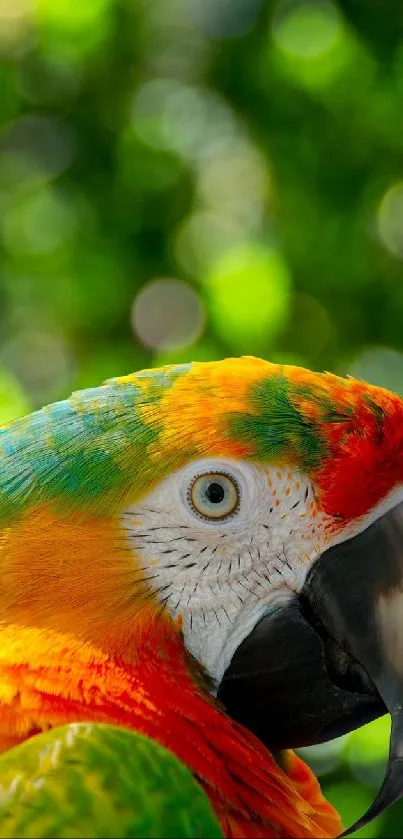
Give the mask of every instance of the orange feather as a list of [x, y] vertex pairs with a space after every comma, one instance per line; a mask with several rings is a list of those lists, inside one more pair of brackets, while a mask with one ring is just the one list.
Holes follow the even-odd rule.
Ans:
[[170, 749], [189, 767], [204, 788], [228, 837], [333, 837], [341, 831], [341, 822], [332, 807], [324, 800], [314, 775], [295, 756], [288, 759], [289, 778], [255, 737], [229, 719], [204, 688], [201, 671], [185, 651], [179, 628], [160, 608], [140, 581], [141, 572], [116, 519], [70, 516], [66, 519], [45, 508], [36, 508], [2, 531], [0, 546], [0, 744], [2, 750], [40, 731], [71, 721], [98, 721], [118, 724], [146, 734]]
[[342, 825], [333, 808], [322, 798], [318, 783], [310, 771], [295, 755], [288, 758], [289, 777], [275, 762], [270, 754], [255, 737], [231, 720], [192, 678], [191, 667], [177, 630], [170, 621], [157, 619], [145, 625], [135, 667], [113, 658], [94, 645], [78, 641], [76, 637], [46, 629], [24, 628], [18, 625], [3, 626], [0, 630], [0, 746], [4, 749], [42, 730], [71, 721], [94, 721], [114, 723], [146, 734], [174, 752], [191, 770], [206, 792], [221, 823], [224, 834], [229, 837], [326, 837], [338, 835]]

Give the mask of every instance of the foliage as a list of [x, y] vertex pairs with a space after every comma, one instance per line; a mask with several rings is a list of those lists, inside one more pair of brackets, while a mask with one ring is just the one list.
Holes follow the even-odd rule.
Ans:
[[[0, 244], [1, 248], [0, 417], [1, 421], [108, 377], [168, 361], [217, 358], [245, 353], [358, 375], [402, 393], [403, 254], [403, 5], [395, 0], [164, 0], [0, 0], [0, 121]], [[322, 772], [324, 786], [350, 822], [374, 794], [386, 748], [383, 722], [310, 755]], [[399, 806], [361, 834], [399, 836], [403, 807]]]

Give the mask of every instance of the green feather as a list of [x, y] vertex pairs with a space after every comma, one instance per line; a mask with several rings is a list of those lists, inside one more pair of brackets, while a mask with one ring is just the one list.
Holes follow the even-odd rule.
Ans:
[[150, 837], [187, 839], [193, 837], [223, 837], [207, 797], [186, 767], [171, 753], [150, 739], [122, 728], [101, 724], [80, 723], [63, 726], [35, 736], [0, 756], [0, 839], [48, 839], [74, 839], [79, 836], [88, 839]]
[[293, 403], [293, 397], [297, 395], [313, 399], [314, 397], [310, 391], [304, 392], [292, 386], [285, 376], [278, 374], [265, 379], [251, 388], [251, 402], [254, 413], [236, 414], [229, 418], [228, 427], [229, 435], [253, 444], [255, 456], [264, 461], [278, 462], [288, 453], [292, 453], [302, 469], [308, 471], [319, 465], [326, 451], [324, 438], [319, 432], [318, 423], [308, 421]]

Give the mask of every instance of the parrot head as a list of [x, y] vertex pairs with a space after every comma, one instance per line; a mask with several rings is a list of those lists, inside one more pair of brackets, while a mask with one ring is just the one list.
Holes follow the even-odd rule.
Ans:
[[0, 475], [1, 565], [0, 604], [2, 620], [70, 631], [73, 613], [75, 633], [127, 659], [135, 659], [139, 630], [153, 614], [156, 621], [171, 621], [191, 658], [200, 664], [211, 690], [234, 720], [243, 724], [273, 751], [330, 740], [388, 711], [392, 718], [390, 758], [384, 784], [364, 823], [403, 794], [403, 404], [393, 393], [359, 381], [246, 358], [159, 368], [108, 381], [104, 386], [80, 392], [0, 429], [0, 454], [4, 467]]

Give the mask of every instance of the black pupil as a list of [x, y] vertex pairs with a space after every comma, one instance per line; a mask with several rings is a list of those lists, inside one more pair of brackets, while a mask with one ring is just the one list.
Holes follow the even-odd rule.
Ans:
[[225, 495], [225, 491], [222, 485], [213, 481], [206, 489], [206, 496], [210, 503], [214, 504], [218, 504], [222, 502]]

